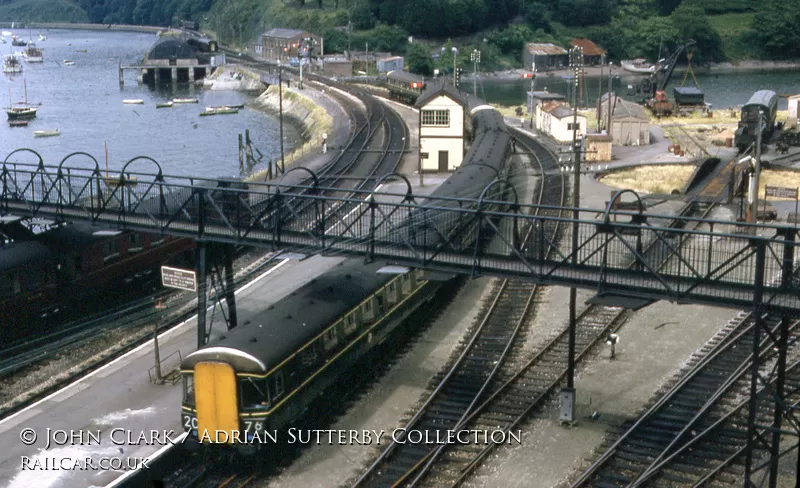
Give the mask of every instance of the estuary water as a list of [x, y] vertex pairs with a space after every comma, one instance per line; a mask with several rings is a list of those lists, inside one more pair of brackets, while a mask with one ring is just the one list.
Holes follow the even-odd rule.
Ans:
[[[696, 74], [698, 84], [705, 94], [705, 101], [712, 104], [713, 108], [719, 109], [739, 106], [747, 102], [751, 95], [756, 91], [764, 89], [772, 90], [780, 94], [796, 94], [800, 89], [800, 69], [780, 69], [764, 71], [730, 71], [708, 72]], [[511, 80], [500, 80], [488, 78], [478, 83], [477, 90], [489, 102], [507, 105], [524, 105], [526, 101], [526, 93], [531, 87], [531, 81], [519, 79]], [[563, 94], [571, 99], [571, 89], [575, 82], [557, 75], [551, 77], [541, 72], [535, 81], [535, 89], [549, 91]], [[601, 89], [599, 77], [586, 77], [586, 91], [583, 98], [584, 104], [593, 105], [601, 92], [608, 91], [607, 70]], [[613, 90], [627, 99], [627, 88], [629, 84], [638, 84], [643, 77], [623, 72], [613, 80]], [[673, 86], [681, 86], [685, 71], [680, 67], [675, 70], [667, 89], [668, 97], [673, 98]], [[786, 110], [787, 100], [782, 97], [779, 101], [779, 109]], [[467, 80], [464, 86], [469, 92], [473, 89], [471, 80]], [[690, 75], [684, 86], [695, 86]]]
[[[126, 70], [125, 87], [119, 88], [118, 65], [136, 65], [157, 39], [155, 34], [73, 30], [13, 30], [14, 34], [26, 40], [30, 37], [44, 52], [44, 63], [24, 63], [23, 73], [0, 76], [0, 105], [24, 101], [26, 83], [28, 102], [39, 105], [37, 116], [27, 127], [10, 127], [3, 118], [0, 128], [0, 161], [15, 149], [30, 148], [41, 154], [46, 164], [58, 165], [69, 153], [80, 151], [92, 154], [105, 169], [104, 143], [108, 146], [110, 171], [119, 170], [126, 161], [138, 156], [148, 156], [160, 162], [165, 174], [212, 177], [238, 175], [238, 134], [249, 128], [254, 146], [264, 154], [263, 163], [280, 155], [278, 118], [247, 107], [235, 115], [198, 116], [208, 106], [245, 103], [253, 99], [252, 95], [231, 91], [212, 91], [196, 86], [183, 85], [152, 88], [137, 84], [134, 70]], [[156, 104], [178, 97], [198, 97], [199, 104], [177, 104], [171, 108], [156, 109]], [[283, 134], [287, 150], [294, 146], [299, 134], [286, 123]], [[62, 133], [56, 137], [34, 138], [34, 130], [56, 130]], [[0, 45], [2, 55], [25, 49], [11, 46], [10, 36], [5, 36], [9, 43]], [[11, 157], [17, 161], [36, 162], [35, 156], [17, 154]], [[123, 99], [143, 99], [144, 105], [123, 105]], [[136, 164], [134, 171], [153, 171], [154, 166]], [[76, 156], [67, 165], [86, 167]], [[74, 66], [65, 65], [64, 60], [73, 60]], [[40, 33], [48, 38], [43, 41], [37, 40]]]

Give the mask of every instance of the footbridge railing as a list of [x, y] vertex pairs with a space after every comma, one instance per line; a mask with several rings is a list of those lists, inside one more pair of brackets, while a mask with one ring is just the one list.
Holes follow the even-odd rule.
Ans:
[[[544, 229], [559, 221], [569, 230], [574, 219], [534, 216], [533, 206], [501, 202], [498, 196], [505, 185], [490, 185], [498, 191], [488, 193], [479, 200], [410, 197], [408, 192], [356, 192], [348, 198], [332, 196], [323, 179], [290, 185], [165, 176], [158, 167], [155, 173], [124, 171], [117, 175], [105, 175], [93, 161], [86, 168], [12, 163], [7, 158], [0, 171], [0, 213], [22, 217], [44, 217], [58, 221], [85, 220], [107, 227], [185, 236], [199, 240], [250, 245], [331, 255], [350, 254], [409, 266], [472, 276], [491, 275], [533, 280], [539, 283], [590, 288], [599, 294], [743, 308], [760, 304], [767, 309], [799, 315], [800, 309], [800, 282], [793, 277], [799, 230], [794, 226], [740, 224], [735, 222], [693, 219], [700, 226], [666, 226], [669, 216], [602, 209], [579, 209], [577, 247], [568, 239], [552, 243]], [[491, 246], [475, 246], [475, 242], [492, 235]], [[331, 222], [329, 209], [336, 209], [337, 218]]]

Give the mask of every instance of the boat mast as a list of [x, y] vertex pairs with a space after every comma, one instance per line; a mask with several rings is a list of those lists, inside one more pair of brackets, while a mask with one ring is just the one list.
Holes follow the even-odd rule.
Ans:
[[24, 87], [25, 105], [28, 106], [27, 90], [26, 79], [23, 79]]

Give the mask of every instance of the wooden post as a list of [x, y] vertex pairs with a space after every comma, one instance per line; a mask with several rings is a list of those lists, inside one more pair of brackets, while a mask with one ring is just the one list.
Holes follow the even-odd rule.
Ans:
[[242, 138], [242, 133], [238, 134], [238, 146], [239, 166], [240, 174], [244, 173], [243, 149]]
[[124, 69], [121, 67], [121, 63], [118, 64], [119, 86], [122, 88], [124, 85]]

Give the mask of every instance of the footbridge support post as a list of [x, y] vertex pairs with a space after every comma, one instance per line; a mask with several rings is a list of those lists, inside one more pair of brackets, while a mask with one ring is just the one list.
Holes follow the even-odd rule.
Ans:
[[235, 297], [235, 288], [233, 266], [233, 245], [225, 245], [225, 263], [224, 267], [225, 275], [225, 279], [226, 301], [228, 309], [228, 330], [235, 328], [238, 324]]
[[206, 330], [206, 243], [201, 241], [197, 243], [196, 265], [197, 281], [197, 343], [198, 349], [206, 344], [207, 337]]

